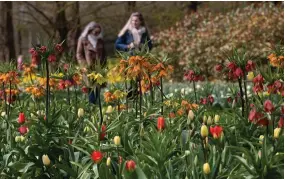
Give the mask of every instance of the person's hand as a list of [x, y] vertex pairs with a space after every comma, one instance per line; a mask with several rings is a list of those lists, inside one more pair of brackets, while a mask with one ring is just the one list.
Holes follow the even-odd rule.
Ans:
[[135, 46], [133, 42], [132, 43], [128, 45], [129, 50], [130, 49], [133, 49]]

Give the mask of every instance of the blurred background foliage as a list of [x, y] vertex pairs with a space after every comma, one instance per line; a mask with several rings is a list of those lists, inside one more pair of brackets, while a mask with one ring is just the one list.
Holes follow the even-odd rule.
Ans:
[[155, 47], [153, 51], [162, 54], [169, 54], [173, 59], [172, 63], [175, 67], [176, 73], [173, 77], [176, 81], [185, 68], [198, 65], [208, 77], [214, 78], [212, 66], [218, 62], [224, 62], [224, 57], [223, 53], [236, 47], [245, 46], [251, 52], [254, 57], [258, 57], [265, 58], [272, 46], [271, 44], [283, 43], [284, 33], [284, 13], [283, 2], [205, 2], [201, 1], [181, 2], [177, 1], [173, 2], [138, 2], [134, 1], [122, 2], [114, 2], [110, 1], [104, 2], [80, 2], [76, 1], [70, 2], [23, 2], [0, 2], [1, 13], [0, 17], [0, 31], [2, 35], [0, 39], [0, 61], [11, 61], [11, 59], [16, 59], [18, 55], [24, 55], [26, 61], [31, 60], [27, 50], [34, 44], [39, 44], [39, 37], [45, 39], [54, 38], [60, 41], [66, 39], [65, 50], [72, 57], [75, 52], [78, 38], [85, 25], [91, 21], [95, 21], [101, 24], [104, 29], [104, 38], [109, 58], [114, 60], [115, 54], [114, 43], [120, 30], [124, 25], [132, 12], [138, 11], [143, 14], [153, 39]]

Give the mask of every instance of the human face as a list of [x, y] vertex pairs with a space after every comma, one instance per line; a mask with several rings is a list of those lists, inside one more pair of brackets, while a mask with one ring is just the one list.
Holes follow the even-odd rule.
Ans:
[[132, 27], [137, 28], [137, 29], [141, 26], [141, 22], [139, 18], [137, 16], [133, 16], [131, 20]]
[[99, 27], [95, 27], [91, 32], [92, 35], [97, 36], [101, 33], [101, 28]]

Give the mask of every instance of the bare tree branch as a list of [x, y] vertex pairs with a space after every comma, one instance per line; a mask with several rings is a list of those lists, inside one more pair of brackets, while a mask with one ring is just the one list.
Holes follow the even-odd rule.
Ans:
[[47, 25], [41, 23], [38, 19], [39, 18], [36, 18], [33, 14], [33, 13], [23, 11], [20, 13], [27, 14], [33, 18], [36, 22], [37, 23], [41, 26], [41, 28], [49, 35], [47, 36], [51, 36], [51, 34], [48, 30]]
[[54, 28], [54, 24], [50, 18], [44, 13], [42, 13], [44, 12], [38, 9], [38, 8], [29, 2], [24, 1], [24, 3], [28, 5], [28, 6], [32, 8], [38, 13], [42, 15], [42, 17], [43, 17], [48, 21], [52, 28]]

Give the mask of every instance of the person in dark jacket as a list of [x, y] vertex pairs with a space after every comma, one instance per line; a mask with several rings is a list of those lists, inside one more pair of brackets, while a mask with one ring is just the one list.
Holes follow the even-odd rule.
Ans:
[[[78, 41], [76, 56], [78, 62], [81, 67], [86, 68], [87, 68], [92, 71], [99, 67], [100, 68], [105, 67], [107, 62], [106, 53], [104, 45], [103, 36], [103, 31], [102, 27], [98, 24], [96, 22], [92, 21], [87, 25], [82, 33], [79, 38]], [[97, 86], [96, 89], [89, 88], [89, 102], [94, 104], [98, 102], [97, 98], [100, 93], [100, 91]], [[87, 86], [90, 86], [90, 83], [86, 75], [83, 75], [83, 79]]]
[[152, 42], [150, 39], [149, 32], [147, 28], [143, 17], [141, 13], [137, 12], [134, 13], [132, 13], [128, 21], [118, 35], [118, 37], [115, 43], [115, 46], [116, 50], [121, 51], [128, 52], [126, 51], [131, 51], [134, 49], [141, 49], [142, 46], [147, 43], [147, 45], [150, 51], [152, 48]]

